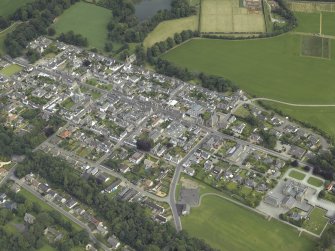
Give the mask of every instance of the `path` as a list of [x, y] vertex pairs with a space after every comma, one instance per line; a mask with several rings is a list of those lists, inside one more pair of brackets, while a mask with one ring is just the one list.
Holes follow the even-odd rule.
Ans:
[[269, 98], [254, 98], [244, 102], [246, 103], [250, 103], [256, 101], [268, 101], [282, 104], [290, 106], [301, 107], [335, 107], [335, 104], [303, 104], [291, 103], [282, 101]]

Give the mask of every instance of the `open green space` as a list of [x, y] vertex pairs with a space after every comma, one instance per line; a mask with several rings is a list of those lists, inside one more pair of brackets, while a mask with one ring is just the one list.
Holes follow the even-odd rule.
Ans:
[[0, 3], [0, 16], [6, 17], [12, 14], [20, 7], [21, 7], [27, 3], [35, 1], [33, 0], [1, 0]]
[[57, 35], [63, 32], [73, 31], [77, 34], [81, 34], [88, 39], [89, 45], [90, 47], [94, 47], [98, 49], [103, 49], [107, 40], [107, 25], [111, 18], [112, 18], [112, 14], [110, 10], [91, 4], [83, 2], [78, 2], [65, 11], [61, 16], [57, 18], [53, 26], [56, 29]]
[[[225, 77], [231, 79], [242, 89], [246, 91], [250, 94], [295, 103], [334, 103], [333, 91], [335, 91], [334, 79], [335, 75], [334, 69], [335, 65], [334, 54], [330, 60], [326, 60], [300, 56], [301, 35], [286, 34], [281, 36], [267, 39], [230, 41], [224, 40], [200, 39], [194, 39], [174, 49], [163, 55], [163, 58], [168, 60], [180, 66], [188, 67], [191, 70]], [[334, 43], [332, 43], [332, 51], [335, 51]]]
[[289, 177], [291, 177], [298, 180], [302, 180], [304, 179], [306, 175], [303, 173], [295, 170], [291, 170], [289, 174]]
[[328, 221], [328, 218], [325, 217], [326, 212], [327, 211], [321, 208], [315, 207], [309, 215], [307, 220], [304, 223], [304, 228], [307, 230], [319, 235], [321, 233]]
[[0, 70], [0, 74], [10, 77], [9, 76], [15, 75], [13, 74], [20, 72], [22, 69], [22, 67], [16, 64], [12, 64], [12, 65], [7, 66]]
[[173, 37], [175, 33], [179, 33], [185, 30], [190, 30], [194, 31], [198, 29], [198, 17], [196, 16], [191, 16], [189, 17], [164, 21], [158, 24], [156, 28], [151, 32], [148, 35], [145, 39], [143, 43], [144, 47], [148, 48], [152, 46], [156, 43], [161, 41], [165, 41], [168, 37]]
[[308, 184], [309, 184], [316, 187], [319, 187], [323, 186], [324, 182], [323, 181], [319, 179], [314, 177], [311, 177], [307, 180]]
[[183, 229], [187, 231], [193, 236], [203, 239], [215, 248], [226, 251], [245, 251], [249, 250], [266, 251], [271, 250], [275, 251], [280, 250], [299, 250], [303, 251], [314, 250], [315, 245], [312, 239], [302, 234], [299, 238], [299, 233], [293, 228], [278, 221], [274, 220], [269, 221], [260, 215], [220, 198], [213, 196], [205, 196], [202, 200], [201, 207], [191, 209], [191, 214], [182, 218]]

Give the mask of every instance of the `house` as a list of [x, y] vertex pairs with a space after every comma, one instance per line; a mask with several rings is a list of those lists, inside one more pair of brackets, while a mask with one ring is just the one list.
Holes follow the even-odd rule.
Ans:
[[300, 147], [292, 145], [288, 153], [289, 154], [298, 159], [301, 159], [303, 157], [306, 152], [306, 150]]
[[38, 185], [38, 189], [40, 193], [48, 193], [46, 192], [50, 191], [50, 187], [46, 184], [40, 183], [42, 184]]
[[296, 201], [292, 196], [286, 196], [282, 201], [282, 207], [289, 209], [293, 208], [294, 205]]
[[11, 189], [14, 193], [18, 193], [21, 189], [21, 188], [18, 184], [14, 183], [11, 188]]
[[281, 204], [280, 200], [278, 198], [271, 195], [269, 195], [265, 197], [263, 201], [264, 201], [264, 203], [268, 204], [274, 207], [279, 207]]
[[144, 153], [136, 152], [130, 157], [129, 161], [130, 159], [130, 161], [135, 164], [139, 164], [141, 162], [145, 155]]
[[189, 204], [183, 204], [182, 209], [182, 215], [186, 215], [190, 214], [190, 210], [191, 208]]
[[24, 222], [28, 223], [29, 224], [33, 224], [36, 218], [32, 215], [28, 213], [25, 213], [24, 218]]
[[111, 236], [107, 239], [107, 241], [108, 243], [112, 249], [117, 249], [120, 245], [120, 243], [118, 239], [113, 235]]
[[129, 166], [125, 165], [121, 165], [119, 169], [120, 172], [124, 174], [130, 171], [130, 170]]
[[144, 203], [144, 205], [148, 207], [154, 211], [160, 214], [163, 214], [165, 211], [164, 207], [160, 206], [149, 200], [145, 200]]
[[185, 173], [191, 176], [194, 176], [195, 172], [195, 170], [193, 168], [189, 167], [185, 167], [183, 170]]
[[6, 201], [7, 195], [4, 193], [3, 192], [0, 196], [0, 203], [5, 203], [7, 200]]
[[77, 205], [79, 203], [76, 201], [72, 198], [71, 198], [65, 203], [68, 208], [71, 209]]
[[86, 251], [99, 251], [91, 244], [87, 244], [85, 248]]
[[101, 183], [104, 183], [106, 182], [111, 178], [109, 177], [104, 173], [100, 172], [97, 176], [97, 180]]
[[167, 222], [167, 218], [166, 217], [159, 214], [155, 216], [154, 219], [158, 222], [162, 224], [168, 223]]
[[121, 183], [121, 180], [117, 180], [115, 181], [109, 186], [105, 189], [105, 192], [110, 193], [111, 193], [117, 190]]

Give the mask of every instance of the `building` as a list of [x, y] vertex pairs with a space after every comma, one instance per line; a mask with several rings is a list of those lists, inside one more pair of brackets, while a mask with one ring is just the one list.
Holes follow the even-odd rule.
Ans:
[[120, 245], [120, 243], [118, 239], [113, 235], [111, 236], [107, 239], [108, 244], [110, 245], [111, 249], [117, 249]]
[[36, 218], [32, 215], [28, 213], [25, 213], [24, 218], [24, 222], [28, 223], [29, 224], [33, 224]]

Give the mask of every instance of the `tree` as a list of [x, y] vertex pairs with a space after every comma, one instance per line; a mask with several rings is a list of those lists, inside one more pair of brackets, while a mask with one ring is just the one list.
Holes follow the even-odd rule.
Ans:
[[174, 38], [175, 43], [178, 44], [179, 44], [183, 41], [181, 35], [179, 33], [175, 33]]
[[107, 42], [106, 41], [105, 46], [104, 48], [106, 52], [112, 52], [113, 48], [113, 46], [112, 42]]
[[136, 143], [137, 149], [139, 149], [140, 150], [149, 152], [151, 150], [152, 146], [152, 142], [150, 140], [146, 139], [139, 139], [139, 141], [138, 139]]
[[50, 36], [54, 36], [56, 34], [56, 30], [52, 27], [48, 28], [48, 35]]

